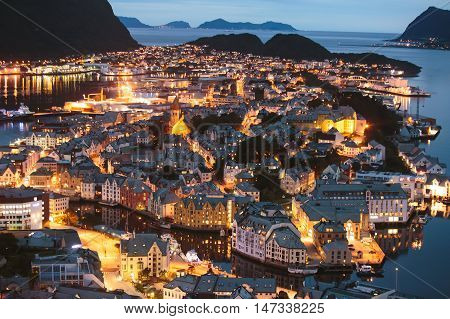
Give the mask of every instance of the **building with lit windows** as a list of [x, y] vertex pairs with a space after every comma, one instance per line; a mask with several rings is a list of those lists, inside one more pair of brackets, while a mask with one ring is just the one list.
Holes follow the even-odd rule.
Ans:
[[371, 223], [406, 223], [409, 219], [412, 209], [409, 203], [409, 196], [402, 188], [400, 184], [318, 184], [309, 197], [302, 198], [302, 196], [298, 196], [293, 203], [296, 207], [293, 207], [293, 213], [304, 211], [304, 204], [311, 206], [310, 210], [321, 210], [328, 207], [335, 207], [340, 209], [357, 208], [357, 212], [367, 209]]
[[51, 193], [49, 196], [49, 208], [50, 214], [61, 214], [66, 212], [69, 207], [69, 197], [55, 193]]
[[3, 189], [0, 189], [0, 228], [5, 228], [9, 230], [41, 229], [44, 216], [44, 203], [45, 199], [43, 193], [37, 190], [21, 188], [7, 188]]
[[157, 277], [161, 275], [162, 272], [168, 271], [170, 259], [169, 248], [169, 242], [161, 239], [155, 234], [134, 234], [132, 238], [128, 240], [123, 239], [120, 243], [120, 255], [121, 260], [120, 265], [120, 274], [123, 280], [128, 280], [137, 281], [142, 271], [147, 270], [149, 276]]
[[175, 204], [174, 213], [174, 225], [181, 228], [203, 230], [214, 230], [231, 229], [232, 217], [236, 211], [236, 204], [234, 196], [197, 194], [187, 197]]
[[330, 129], [334, 128], [342, 134], [346, 136], [354, 134], [364, 136], [364, 132], [367, 126], [366, 120], [359, 114], [357, 114], [353, 108], [349, 106], [340, 106], [336, 109], [332, 109], [325, 106], [321, 106], [315, 109], [316, 127], [318, 128], [324, 133], [330, 132]]
[[233, 223], [232, 243], [233, 251], [245, 256], [261, 262], [282, 267], [301, 266], [305, 266], [307, 257], [305, 245], [302, 243], [300, 234], [280, 205], [266, 202], [252, 203], [236, 213]]
[[103, 275], [101, 271], [101, 263], [97, 253], [93, 251], [85, 249], [78, 249], [60, 255], [44, 256], [37, 255], [31, 262], [32, 273], [36, 275], [40, 287], [54, 286], [60, 284], [71, 285], [75, 285], [83, 287], [100, 288], [105, 288], [103, 280]]

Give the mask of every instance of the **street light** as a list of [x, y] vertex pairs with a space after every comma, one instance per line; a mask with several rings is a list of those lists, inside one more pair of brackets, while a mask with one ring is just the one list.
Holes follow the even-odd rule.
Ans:
[[399, 269], [397, 266], [395, 269], [395, 288], [397, 292], [398, 290], [398, 273]]

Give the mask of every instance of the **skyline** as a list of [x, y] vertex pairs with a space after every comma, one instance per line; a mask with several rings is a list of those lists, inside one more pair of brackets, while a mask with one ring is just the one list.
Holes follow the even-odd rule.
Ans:
[[[434, 6], [443, 9], [449, 9], [450, 1], [439, 1], [412, 0], [407, 2], [395, 0], [393, 1], [383, 0], [367, 3], [354, 0], [349, 0], [344, 3], [328, 0], [240, 0], [219, 1], [195, 0], [133, 0], [129, 1], [123, 0], [109, 0], [116, 15], [134, 17], [149, 25], [162, 25], [175, 20], [182, 20], [190, 23], [193, 28], [204, 22], [220, 18], [233, 22], [247, 22], [260, 23], [268, 21], [273, 21], [291, 24], [296, 29], [304, 31], [353, 31], [357, 25], [360, 32], [402, 33], [410, 22], [429, 7]], [[380, 18], [384, 20], [380, 26]]]

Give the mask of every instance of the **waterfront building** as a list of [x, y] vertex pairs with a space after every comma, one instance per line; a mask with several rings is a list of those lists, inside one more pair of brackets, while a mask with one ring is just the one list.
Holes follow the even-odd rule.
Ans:
[[324, 245], [320, 247], [319, 252], [321, 254], [323, 265], [324, 267], [335, 266], [351, 266], [352, 259], [352, 255], [350, 249], [349, 249], [347, 240], [335, 240]]
[[266, 202], [248, 204], [245, 208], [239, 210], [235, 215], [233, 222], [232, 246], [234, 251], [263, 263], [267, 263], [282, 267], [297, 266], [305, 265], [306, 261], [306, 248], [302, 242], [300, 233], [290, 220], [280, 205]]
[[402, 188], [409, 196], [412, 201], [418, 201], [422, 199], [424, 195], [424, 185], [426, 181], [426, 176], [422, 175], [412, 174], [405, 174], [397, 172], [369, 171], [357, 171], [354, 181], [359, 181], [363, 183], [369, 183], [392, 184], [400, 184]]
[[234, 197], [225, 195], [215, 195], [197, 194], [186, 197], [174, 205], [174, 224], [179, 227], [190, 229], [207, 230], [217, 231], [224, 229], [231, 229], [232, 217], [236, 211], [237, 205]]
[[[370, 217], [370, 222], [375, 223], [406, 223], [409, 219], [412, 209], [409, 204], [409, 197], [399, 184], [318, 184], [315, 189], [305, 201], [312, 200], [316, 200], [313, 205], [322, 206], [325, 202], [327, 206], [344, 208], [347, 207], [366, 207]], [[300, 201], [303, 200], [299, 197]]]
[[181, 200], [174, 192], [167, 188], [162, 188], [150, 193], [148, 211], [160, 219], [163, 218], [174, 219], [175, 205]]
[[342, 223], [334, 220], [329, 221], [324, 218], [318, 223], [313, 226], [313, 241], [316, 247], [320, 247], [330, 242], [342, 240], [346, 240], [347, 235], [347, 231]]
[[424, 193], [425, 198], [441, 200], [448, 200], [450, 197], [450, 181], [449, 177], [444, 175], [438, 174], [427, 174], [426, 179]]
[[293, 198], [292, 209], [292, 216], [298, 223], [298, 227], [303, 235], [313, 238], [314, 236], [315, 226], [320, 223], [328, 221], [342, 224], [345, 228], [346, 232], [346, 238], [349, 240], [358, 240], [362, 238], [364, 234], [368, 234], [369, 230], [369, 218], [368, 209], [366, 203], [362, 200], [358, 202], [354, 201], [350, 206], [335, 206], [330, 201], [324, 200], [316, 200], [300, 196], [295, 197], [297, 198]]
[[148, 270], [149, 276], [158, 277], [164, 272], [168, 271], [170, 262], [169, 243], [168, 241], [164, 241], [155, 234], [134, 234], [132, 238], [128, 240], [122, 239], [120, 242], [120, 274], [123, 280], [138, 281], [140, 273], [144, 270]]
[[12, 230], [41, 229], [43, 221], [48, 212], [45, 211], [45, 195], [40, 191], [32, 189], [18, 188], [5, 188], [0, 190], [0, 228], [4, 228]]
[[102, 198], [102, 186], [105, 182], [108, 176], [109, 175], [103, 174], [98, 173], [96, 174], [91, 174], [84, 176], [81, 185], [81, 190], [80, 195], [82, 199], [89, 200], [94, 200]]
[[50, 193], [49, 198], [49, 210], [50, 214], [54, 214], [55, 215], [64, 213], [68, 210], [69, 206], [69, 197], [60, 194], [54, 193]]
[[117, 204], [121, 202], [121, 188], [125, 180], [125, 177], [112, 175], [109, 175], [106, 179], [104, 183], [102, 185], [102, 194], [101, 198], [102, 202], [108, 203]]
[[133, 210], [142, 211], [147, 209], [150, 195], [151, 191], [150, 187], [146, 185], [143, 181], [133, 178], [127, 178], [121, 186], [120, 193], [121, 198], [120, 203], [121, 205]]
[[[243, 287], [250, 293], [251, 297], [259, 299], [272, 299], [276, 297], [277, 289], [276, 280], [273, 278], [233, 278], [220, 276], [210, 273], [201, 276], [187, 275], [178, 277], [163, 286], [163, 299], [170, 299], [203, 298], [236, 298], [237, 291]], [[249, 294], [244, 294], [247, 296], [250, 298]]]
[[103, 275], [101, 271], [101, 263], [97, 253], [87, 249], [79, 249], [75, 250], [71, 250], [59, 255], [43, 256], [37, 255], [31, 262], [32, 273], [37, 276], [40, 287], [56, 286], [62, 284], [71, 285], [75, 285], [83, 287], [100, 288], [105, 288], [103, 280]]

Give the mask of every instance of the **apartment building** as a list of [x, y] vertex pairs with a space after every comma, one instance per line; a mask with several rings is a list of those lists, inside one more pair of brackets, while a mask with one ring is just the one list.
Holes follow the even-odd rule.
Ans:
[[243, 255], [261, 262], [267, 263], [282, 267], [299, 266], [306, 264], [306, 248], [302, 242], [300, 233], [290, 220], [280, 205], [266, 202], [248, 204], [245, 208], [238, 211], [234, 218], [233, 225], [232, 246], [234, 251]]
[[170, 257], [169, 250], [169, 242], [161, 239], [155, 234], [150, 234], [136, 234], [129, 240], [122, 239], [120, 243], [120, 255], [121, 260], [120, 265], [120, 274], [124, 280], [137, 281], [141, 272], [145, 269], [147, 269], [150, 276], [159, 277], [163, 271], [167, 271], [169, 268]]

